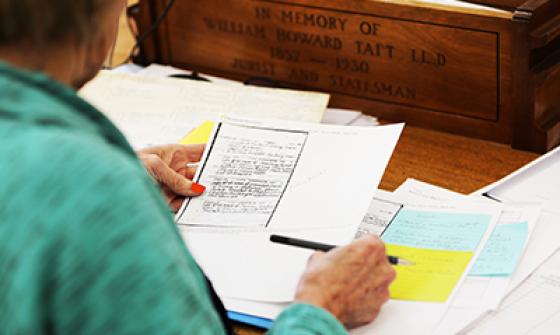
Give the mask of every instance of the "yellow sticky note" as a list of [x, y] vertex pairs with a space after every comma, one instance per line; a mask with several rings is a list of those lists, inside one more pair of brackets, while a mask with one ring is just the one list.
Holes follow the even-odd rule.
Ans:
[[395, 299], [406, 300], [432, 302], [446, 302], [462, 275], [473, 256], [473, 252], [456, 251], [425, 249], [393, 245], [386, 245], [388, 254], [404, 258], [416, 264], [409, 266], [396, 266], [397, 277], [390, 287], [391, 298]]
[[183, 138], [180, 142], [180, 144], [186, 144], [184, 145], [193, 144], [204, 144], [208, 142], [212, 133], [214, 127], [214, 123], [210, 121], [205, 121]]

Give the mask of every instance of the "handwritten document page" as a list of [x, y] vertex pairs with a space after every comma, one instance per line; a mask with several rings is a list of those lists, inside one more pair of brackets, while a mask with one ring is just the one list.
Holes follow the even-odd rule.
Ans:
[[492, 312], [474, 324], [461, 334], [485, 335], [504, 334], [522, 334], [533, 335], [558, 334], [560, 327], [560, 253], [558, 251], [520, 286], [507, 297], [498, 311]]
[[102, 72], [80, 91], [80, 95], [99, 109], [120, 128], [134, 147], [141, 147], [160, 144], [177, 143], [191, 130], [206, 120], [214, 120], [219, 114], [228, 114], [317, 123], [321, 120], [329, 99], [326, 94], [245, 86], [225, 86], [204, 82], [189, 80], [169, 78], [145, 77], [137, 75], [115, 74], [108, 72]]
[[[262, 121], [226, 117], [217, 124], [213, 139], [207, 147], [195, 179], [207, 186], [206, 193], [185, 203], [176, 219], [191, 250], [203, 268], [211, 277], [222, 296], [260, 301], [279, 302], [291, 301], [295, 291], [295, 286], [309, 255], [308, 251], [285, 251], [296, 248], [276, 245], [268, 241], [268, 235], [275, 233], [332, 244], [347, 244], [353, 238], [373, 196], [402, 129], [402, 125], [383, 126], [370, 128], [308, 124], [279, 121]], [[226, 245], [233, 247], [239, 243], [245, 246], [224, 253], [222, 247], [216, 250], [215, 245]], [[231, 273], [245, 273], [233, 277]]]
[[408, 248], [403, 250], [409, 258], [423, 260], [423, 266], [413, 266], [415, 269], [398, 269], [399, 275], [392, 286], [392, 297], [405, 300], [415, 300], [437, 302], [448, 302], [452, 294], [458, 290], [470, 267], [488, 239], [492, 230], [501, 211], [501, 207], [493, 204], [465, 204], [460, 202], [454, 205], [454, 210], [444, 209], [428, 209], [424, 207], [416, 209], [406, 206], [398, 214], [382, 236], [383, 241], [394, 249], [396, 246]]
[[225, 123], [220, 123], [210, 150], [212, 154], [204, 162], [198, 182], [206, 186], [209, 190], [200, 197], [188, 199], [183, 209], [184, 214], [180, 216], [179, 223], [213, 226], [267, 227], [284, 194], [294, 172], [309, 135], [309, 132], [280, 129], [251, 127]]

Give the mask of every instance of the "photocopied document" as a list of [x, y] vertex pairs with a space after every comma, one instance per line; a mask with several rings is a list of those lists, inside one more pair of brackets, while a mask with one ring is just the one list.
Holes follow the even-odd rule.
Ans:
[[535, 269], [532, 267], [528, 272], [524, 256], [537, 224], [540, 215], [541, 205], [529, 203], [506, 203], [497, 224], [482, 252], [476, 261], [467, 278], [453, 302], [453, 306], [465, 308], [466, 307], [478, 308], [482, 307], [492, 310], [497, 309], [505, 296], [511, 289], [511, 283], [515, 277], [526, 277]]
[[473, 324], [461, 334], [483, 335], [506, 334], [526, 334], [530, 335], [545, 334], [556, 334], [560, 328], [560, 251], [556, 253], [513, 292], [505, 299], [499, 311], [491, 312]]
[[[508, 300], [517, 294], [525, 284], [535, 278], [535, 274], [530, 275], [536, 269], [560, 247], [559, 240], [550, 236], [560, 236], [560, 228], [558, 224], [560, 217], [556, 212], [557, 210], [553, 204], [557, 201], [558, 193], [551, 185], [555, 185], [560, 167], [560, 149], [559, 147], [501, 180], [476, 192], [477, 195], [487, 194], [502, 201], [532, 201], [543, 202], [543, 209], [534, 230], [529, 243], [519, 265], [512, 276], [506, 292], [510, 292], [507, 298], [497, 311], [492, 312], [492, 315], [499, 314], [503, 311]], [[549, 329], [536, 328], [531, 330], [520, 326], [514, 330], [512, 326], [510, 334], [544, 334], [555, 333]], [[462, 320], [473, 321], [485, 312], [481, 311], [477, 316], [467, 316], [462, 313]], [[497, 324], [510, 322], [504, 318], [499, 318]], [[515, 325], [517, 321], [522, 319], [518, 319], [511, 325]], [[547, 324], [546, 320], [539, 323]], [[462, 329], [454, 327], [455, 331]], [[521, 313], [516, 316], [522, 317]], [[441, 334], [448, 334], [448, 331]], [[530, 316], [536, 314], [526, 314]]]
[[312, 251], [270, 243], [269, 235], [275, 233], [342, 246], [352, 240], [375, 193], [379, 182], [402, 130], [402, 124], [376, 127], [354, 127], [323, 125], [282, 121], [267, 121], [225, 116], [217, 122], [194, 180], [207, 186], [205, 193], [184, 203], [176, 218], [187, 244], [200, 265], [212, 280], [218, 293], [223, 297], [270, 302], [288, 302], [292, 300], [298, 280]]
[[79, 92], [80, 96], [98, 108], [121, 129], [127, 138], [135, 148], [161, 144], [177, 143], [188, 133], [202, 122], [214, 119], [221, 114], [227, 114], [318, 123], [322, 118], [330, 97], [326, 94], [280, 89], [274, 89], [250, 86], [227, 86], [191, 80], [168, 78], [148, 77], [137, 75], [119, 74], [103, 71]]
[[403, 204], [389, 200], [383, 199], [377, 194], [375, 198], [372, 199], [367, 212], [362, 221], [355, 236], [356, 239], [365, 235], [372, 235], [381, 236], [393, 219], [403, 207]]
[[198, 182], [209, 187], [202, 200], [195, 198], [188, 198], [183, 208], [183, 213], [179, 218], [178, 223], [194, 225], [217, 226], [223, 225], [245, 227], [265, 227], [269, 225], [295, 171], [309, 136], [309, 132], [285, 129], [258, 127], [228, 123], [219, 123], [211, 145], [211, 153], [202, 164], [202, 171]]
[[409, 205], [418, 204], [439, 204], [451, 201], [452, 202], [468, 199], [465, 195], [455, 192], [433, 185], [412, 178], [408, 178], [405, 182], [398, 187], [393, 193], [393, 197], [397, 198], [401, 201], [405, 202]]
[[510, 286], [510, 290], [517, 286], [546, 259], [553, 253], [560, 248], [560, 239], [550, 238], [550, 236], [560, 236], [560, 206], [560, 182], [558, 176], [560, 172], [560, 148], [557, 148], [501, 180], [475, 193], [478, 194], [487, 194], [502, 201], [524, 201], [539, 202], [543, 204], [541, 213], [531, 238], [535, 242], [529, 244], [517, 271], [513, 275]]
[[[376, 117], [366, 115], [359, 111], [339, 108], [327, 108], [323, 117], [320, 123], [327, 124], [357, 126], [378, 126], [379, 123]], [[145, 68], [136, 71], [137, 75], [152, 77], [167, 77], [177, 75], [191, 75], [192, 71], [185, 70], [170, 66], [157, 64], [151, 64]], [[239, 87], [240, 86], [245, 86], [243, 82], [233, 80], [201, 73], [197, 74], [202, 78], [206, 79], [213, 84]]]

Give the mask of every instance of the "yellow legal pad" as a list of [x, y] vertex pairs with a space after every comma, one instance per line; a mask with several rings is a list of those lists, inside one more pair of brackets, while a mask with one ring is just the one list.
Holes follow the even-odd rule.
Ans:
[[473, 252], [438, 250], [416, 248], [386, 244], [388, 254], [395, 255], [416, 263], [411, 266], [396, 266], [397, 277], [390, 287], [391, 298], [395, 299], [432, 302], [446, 302], [462, 275], [473, 256]]
[[211, 135], [214, 127], [214, 123], [210, 121], [205, 121], [183, 138], [180, 142], [180, 144], [188, 145], [189, 144], [204, 144], [208, 142]]

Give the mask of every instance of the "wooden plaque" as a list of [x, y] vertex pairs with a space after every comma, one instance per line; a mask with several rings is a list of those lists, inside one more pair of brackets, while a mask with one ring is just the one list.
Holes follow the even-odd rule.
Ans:
[[[535, 7], [522, 0], [493, 0], [494, 4], [503, 8], [523, 5], [523, 10], [486, 10], [461, 8], [406, 1], [291, 0], [210, 0], [200, 1], [178, 0], [158, 30], [143, 47], [148, 60], [243, 80], [265, 78], [282, 86], [330, 92], [333, 96], [331, 105], [357, 109], [387, 119], [511, 144], [518, 148], [544, 152], [560, 142], [560, 126], [555, 116], [560, 107], [560, 67], [554, 55], [560, 52], [560, 1], [557, 16], [550, 12], [551, 4], [542, 0]], [[146, 0], [141, 2], [140, 29], [146, 32], [162, 11], [165, 1]]]

